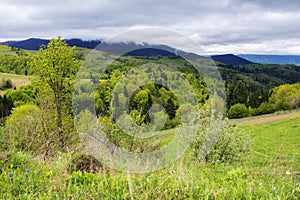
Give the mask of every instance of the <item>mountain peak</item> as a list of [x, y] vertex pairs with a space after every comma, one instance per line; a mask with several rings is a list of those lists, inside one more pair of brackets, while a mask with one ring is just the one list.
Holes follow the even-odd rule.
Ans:
[[229, 65], [243, 65], [252, 64], [254, 63], [250, 61], [240, 57], [233, 54], [225, 54], [221, 55], [215, 55], [210, 57], [215, 61], [223, 63]]

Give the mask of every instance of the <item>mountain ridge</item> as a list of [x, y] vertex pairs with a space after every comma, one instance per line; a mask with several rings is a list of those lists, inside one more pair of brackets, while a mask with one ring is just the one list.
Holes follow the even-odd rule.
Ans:
[[[124, 54], [132, 56], [171, 56], [169, 57], [178, 56], [185, 57], [193, 59], [196, 59], [203, 56], [195, 54], [188, 52], [181, 51], [171, 47], [164, 45], [152, 45], [145, 43], [139, 44], [132, 42], [123, 43], [125, 42], [113, 43], [106, 43], [101, 40], [84, 40], [77, 38], [73, 38], [71, 39], [65, 39], [68, 45], [91, 49], [96, 49], [111, 53], [118, 54]], [[209, 56], [212, 60], [228, 65], [243, 65], [259, 63], [262, 64], [281, 64], [279, 65], [289, 64], [300, 65], [300, 55], [291, 55], [261, 54], [222, 54], [220, 55], [215, 55]], [[43, 46], [48, 44], [50, 40], [49, 39], [33, 38], [29, 38], [29, 39], [17, 41], [15, 40], [11, 41], [1, 42], [0, 44], [6, 45], [21, 49], [28, 50], [39, 50]]]
[[234, 65], [232, 66], [241, 65], [253, 64], [255, 63], [250, 61], [246, 59], [245, 59], [233, 54], [223, 54], [221, 55], [216, 55], [210, 56], [212, 60], [219, 62], [229, 65]]
[[[0, 44], [7, 45], [17, 48], [28, 50], [39, 50], [43, 45], [47, 45], [50, 41], [49, 39], [31, 38], [28, 39], [19, 41], [11, 41], [1, 42]], [[93, 40], [87, 41], [77, 38], [73, 38], [71, 39], [65, 39], [66, 43], [70, 46], [74, 46], [92, 49], [94, 48], [102, 42], [99, 40]]]

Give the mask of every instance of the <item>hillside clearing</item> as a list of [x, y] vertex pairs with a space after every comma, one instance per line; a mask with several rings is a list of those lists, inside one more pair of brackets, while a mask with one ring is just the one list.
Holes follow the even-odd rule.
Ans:
[[[18, 88], [22, 86], [30, 83], [31, 82], [30, 80], [30, 76], [21, 75], [5, 73], [0, 73], [0, 79], [5, 79], [5, 80], [9, 79], [11, 80], [14, 87]], [[6, 91], [0, 91], [0, 94], [2, 94]]]
[[239, 122], [243, 125], [248, 125], [263, 124], [267, 124], [284, 120], [291, 119], [295, 118], [300, 117], [300, 111], [298, 110], [294, 111], [289, 111], [287, 114], [286, 112], [282, 113], [279, 112], [279, 113], [263, 115], [260, 116], [250, 117], [245, 118], [236, 120], [237, 121], [241, 121]]
[[253, 144], [250, 156], [247, 160], [254, 166], [266, 166], [270, 165], [275, 166], [285, 166], [293, 170], [299, 171], [300, 169], [300, 126], [300, 115], [299, 111], [294, 113], [284, 114], [283, 115], [266, 117], [260, 119], [249, 121], [245, 121], [244, 125], [240, 125], [244, 131], [251, 136], [252, 144]]

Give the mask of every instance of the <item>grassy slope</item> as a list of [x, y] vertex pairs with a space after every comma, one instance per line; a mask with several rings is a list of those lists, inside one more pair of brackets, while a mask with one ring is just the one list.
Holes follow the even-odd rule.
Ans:
[[[5, 73], [0, 73], [0, 79], [6, 79], [4, 80], [10, 79], [12, 82], [13, 86], [17, 87], [17, 88], [23, 85], [29, 84], [30, 82], [30, 78], [29, 76], [13, 74]], [[6, 92], [0, 90], [0, 94], [4, 94]]]
[[300, 171], [300, 117], [296, 117], [298, 118], [288, 119], [271, 123], [264, 124], [242, 125], [242, 127], [246, 132], [250, 134], [252, 139], [253, 145], [249, 162], [255, 166], [276, 165], [286, 166], [287, 167], [294, 171]]
[[[246, 161], [227, 165], [208, 165], [193, 162], [188, 155], [184, 160], [180, 160], [161, 170], [152, 173], [140, 174], [128, 174], [111, 170], [105, 170], [95, 175], [76, 172], [69, 174], [66, 170], [70, 158], [70, 154], [63, 154], [56, 159], [49, 163], [40, 162], [36, 163], [33, 158], [29, 158], [29, 162], [23, 161], [21, 154], [17, 156], [19, 167], [13, 170], [9, 165], [4, 168], [4, 173], [0, 174], [0, 198], [5, 199], [26, 199], [30, 198], [39, 199], [300, 199], [300, 188], [295, 180], [291, 176], [284, 174], [288, 170], [294, 170], [299, 169], [299, 151], [300, 127], [298, 127], [300, 118], [296, 118], [267, 124], [253, 125], [242, 125], [244, 131], [252, 136], [253, 146], [250, 156]], [[8, 173], [13, 173], [14, 179], [13, 184], [9, 181]], [[25, 168], [30, 168], [30, 173], [25, 172]]]
[[[15, 56], [16, 54], [16, 50], [13, 51], [11, 48], [11, 47], [4, 45], [0, 45], [0, 55], [8, 55]], [[31, 50], [22, 50], [25, 51], [27, 54], [32, 55], [34, 54], [38, 51]]]

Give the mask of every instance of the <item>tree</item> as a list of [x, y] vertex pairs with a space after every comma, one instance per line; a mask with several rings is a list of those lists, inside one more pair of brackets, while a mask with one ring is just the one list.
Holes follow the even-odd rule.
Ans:
[[65, 147], [65, 139], [63, 125], [63, 109], [67, 109], [70, 113], [71, 105], [71, 91], [76, 74], [82, 62], [76, 59], [77, 54], [76, 53], [75, 47], [71, 48], [59, 36], [57, 39], [52, 39], [49, 43], [45, 49], [41, 48], [38, 54], [34, 56], [34, 57], [30, 64], [35, 73], [39, 76], [39, 80], [50, 87], [53, 94], [53, 100], [55, 105], [56, 117], [56, 123], [58, 135], [60, 139], [60, 146], [63, 150]]
[[273, 109], [276, 111], [285, 110], [294, 109], [300, 106], [300, 84], [298, 83], [296, 84], [284, 84], [273, 89], [273, 92], [269, 100], [272, 105], [273, 105]]
[[230, 109], [228, 114], [229, 118], [240, 118], [249, 116], [249, 111], [247, 107], [243, 104], [238, 103], [238, 104], [233, 105]]
[[232, 101], [230, 105], [233, 105], [239, 103], [246, 104], [247, 102], [248, 95], [248, 91], [246, 83], [242, 82], [244, 81], [239, 80], [236, 85], [236, 86], [233, 90], [231, 94], [232, 95], [231, 97]]

